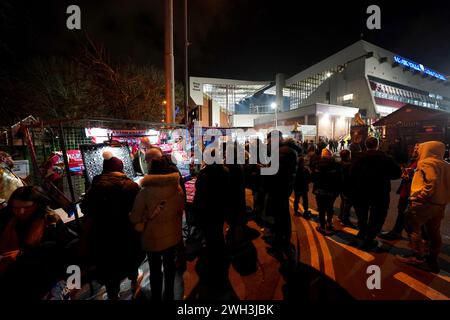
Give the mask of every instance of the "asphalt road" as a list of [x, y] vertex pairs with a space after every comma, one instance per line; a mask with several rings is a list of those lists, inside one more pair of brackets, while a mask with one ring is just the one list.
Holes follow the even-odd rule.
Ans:
[[[300, 242], [300, 256], [302, 263], [308, 265], [326, 275], [330, 280], [334, 281], [347, 291], [354, 299], [401, 300], [448, 300], [450, 296], [450, 224], [449, 207], [447, 207], [446, 216], [442, 224], [442, 231], [444, 245], [439, 261], [442, 270], [438, 275], [426, 272], [398, 262], [394, 255], [411, 253], [405, 233], [405, 239], [393, 242], [382, 241], [384, 252], [364, 252], [351, 245], [358, 230], [344, 227], [335, 219], [335, 225], [338, 230], [332, 237], [325, 237], [315, 230], [318, 220], [314, 196], [310, 193], [310, 207], [314, 217], [308, 221], [302, 218], [291, 216]], [[392, 182], [391, 202], [388, 216], [383, 230], [390, 230], [395, 223], [398, 197], [395, 193], [400, 180]], [[380, 273], [380, 289], [368, 289], [367, 280], [374, 273], [367, 270], [371, 266], [378, 266]], [[338, 199], [335, 204], [335, 213], [339, 212], [340, 201]], [[291, 198], [291, 215], [293, 210], [292, 208], [293, 198]]]

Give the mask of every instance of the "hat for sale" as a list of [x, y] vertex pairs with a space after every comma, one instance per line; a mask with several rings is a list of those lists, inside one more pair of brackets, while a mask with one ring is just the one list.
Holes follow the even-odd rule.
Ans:
[[332, 154], [330, 150], [326, 148], [324, 148], [323, 150], [322, 148], [321, 157], [324, 158], [332, 158]]
[[103, 173], [116, 172], [123, 172], [123, 162], [118, 158], [113, 156], [113, 154], [109, 151], [104, 151], [102, 155], [104, 159], [103, 164]]

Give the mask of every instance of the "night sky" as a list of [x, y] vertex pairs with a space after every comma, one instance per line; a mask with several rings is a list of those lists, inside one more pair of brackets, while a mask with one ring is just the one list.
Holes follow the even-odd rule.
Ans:
[[[256, 80], [273, 80], [276, 73], [283, 72], [290, 76], [348, 46], [361, 38], [449, 75], [450, 71], [450, 7], [447, 1], [427, 1], [423, 4], [407, 1], [372, 2], [364, 1], [302, 1], [212, 0], [189, 0], [189, 36], [190, 40], [189, 75]], [[163, 24], [163, 0], [120, 0], [82, 1], [43, 0], [37, 1], [1, 0], [0, 38], [1, 62], [4, 68], [12, 68], [35, 56], [63, 55], [68, 56], [76, 54], [84, 32], [105, 46], [113, 61], [120, 63], [149, 63], [163, 68], [164, 31]], [[183, 54], [182, 49], [182, 0], [174, 0], [175, 48], [176, 79], [182, 81]], [[82, 31], [71, 31], [66, 28], [66, 7], [71, 4], [80, 5], [82, 13]], [[382, 29], [373, 31], [366, 28], [366, 7], [371, 4], [377, 4], [381, 7], [382, 19]]]

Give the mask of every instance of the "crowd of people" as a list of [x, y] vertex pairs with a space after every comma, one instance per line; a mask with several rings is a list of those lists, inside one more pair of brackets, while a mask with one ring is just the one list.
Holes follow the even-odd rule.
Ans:
[[[444, 161], [445, 144], [433, 141], [417, 145], [408, 164], [401, 167], [390, 156], [379, 150], [379, 141], [372, 136], [367, 139], [364, 146], [353, 144], [341, 147], [340, 153], [337, 141], [301, 142], [291, 139], [283, 139], [282, 133], [267, 135], [268, 153], [272, 152], [272, 139], [279, 139], [279, 170], [273, 175], [261, 175], [261, 169], [268, 165], [258, 161], [249, 161], [248, 152], [245, 165], [234, 161], [203, 165], [196, 178], [196, 190], [188, 219], [190, 227], [200, 231], [202, 246], [197, 255], [196, 269], [200, 283], [216, 290], [227, 290], [231, 287], [228, 277], [230, 262], [224, 228], [228, 226], [227, 233], [248, 236], [247, 220], [253, 219], [267, 231], [262, 238], [270, 245], [268, 252], [278, 259], [292, 260], [295, 254], [291, 239], [290, 198], [294, 194], [294, 216], [308, 219], [312, 217], [308, 199], [311, 184], [319, 215], [318, 231], [327, 237], [335, 232], [335, 200], [340, 197], [341, 205], [338, 217], [340, 223], [359, 230], [354, 243], [362, 250], [378, 250], [377, 237], [392, 240], [401, 239], [402, 230], [406, 230], [414, 249], [414, 255], [400, 260], [434, 272], [440, 272], [437, 260], [441, 245], [440, 226], [443, 219], [446, 204], [450, 202], [450, 165]], [[49, 199], [38, 187], [17, 185], [7, 198], [7, 206], [0, 211], [0, 295], [7, 298], [20, 297], [41, 298], [65, 273], [68, 263], [93, 267], [96, 280], [105, 285], [109, 300], [119, 298], [121, 280], [130, 278], [133, 290], [138, 284], [138, 269], [146, 257], [149, 263], [151, 294], [154, 300], [174, 300], [175, 273], [186, 271], [185, 242], [183, 235], [183, 215], [187, 210], [186, 194], [182, 175], [172, 160], [157, 147], [148, 145], [144, 153], [148, 171], [138, 184], [124, 174], [123, 162], [109, 152], [103, 152], [103, 172], [94, 178], [81, 203], [81, 209], [84, 215], [82, 227], [78, 235], [68, 229], [55, 212], [49, 208]], [[402, 178], [399, 190], [398, 216], [393, 231], [382, 233], [390, 202], [391, 180]], [[253, 196], [253, 208], [246, 207], [246, 189], [251, 189]], [[424, 248], [422, 238], [426, 234], [430, 250]], [[351, 207], [356, 215], [357, 227], [352, 223]], [[216, 145], [212, 153], [218, 152], [223, 145]], [[303, 210], [299, 210], [300, 198]]]

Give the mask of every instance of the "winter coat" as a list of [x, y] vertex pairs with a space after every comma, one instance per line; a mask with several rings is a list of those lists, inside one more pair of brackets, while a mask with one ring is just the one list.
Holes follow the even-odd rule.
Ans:
[[67, 266], [72, 264], [69, 245], [77, 237], [68, 230], [59, 216], [50, 209], [41, 214], [37, 213], [28, 221], [24, 222], [17, 220], [8, 207], [0, 210], [0, 255], [13, 251], [20, 250], [20, 254], [14, 262], [0, 261], [0, 298], [27, 300], [37, 300], [42, 298], [44, 294], [48, 292], [54, 283], [67, 277], [66, 270]]
[[46, 257], [50, 255], [45, 252], [54, 252], [54, 250], [62, 249], [76, 236], [69, 232], [59, 215], [52, 210], [48, 209], [42, 214], [38, 214], [28, 223], [24, 223], [16, 219], [7, 207], [0, 211], [1, 218], [0, 223], [0, 255], [6, 251], [22, 250], [22, 256], [29, 254], [35, 257], [37, 256]]
[[352, 182], [351, 180], [350, 173], [352, 165], [352, 161], [343, 161], [341, 162], [342, 174], [342, 194], [347, 197], [351, 197]]
[[450, 164], [443, 160], [445, 150], [445, 146], [442, 142], [434, 141], [430, 141], [419, 145], [418, 153], [419, 155], [417, 167], [412, 181], [410, 199], [412, 201], [424, 202], [432, 204], [445, 205], [450, 202]]
[[352, 194], [355, 202], [372, 203], [380, 202], [389, 204], [391, 186], [390, 180], [399, 179], [402, 173], [400, 168], [391, 157], [381, 151], [375, 150], [369, 150], [359, 155], [351, 168]]
[[207, 227], [209, 223], [216, 223], [223, 224], [230, 211], [231, 187], [229, 170], [222, 165], [218, 164], [207, 165], [207, 166], [200, 170], [196, 182], [196, 190], [193, 202], [193, 213], [195, 217], [195, 221], [202, 227]]
[[297, 167], [298, 155], [297, 151], [288, 144], [281, 144], [279, 147], [279, 168], [275, 175], [270, 175], [262, 176], [263, 180], [263, 187], [265, 191], [275, 198], [289, 198], [293, 190], [295, 181], [295, 176], [297, 171]]
[[125, 174], [118, 172], [112, 172], [98, 175], [94, 177], [90, 188], [87, 192], [80, 206], [82, 211], [86, 218], [86, 238], [88, 254], [92, 261], [99, 271], [99, 280], [102, 281], [102, 276], [106, 279], [121, 279], [128, 276], [130, 272], [137, 269], [142, 261], [143, 253], [140, 248], [139, 235], [134, 229], [129, 219], [129, 214], [133, 206], [135, 198], [140, 189], [138, 185], [130, 179]]
[[261, 175], [261, 185], [257, 197], [257, 201], [256, 205], [258, 210], [262, 216], [271, 217], [284, 217], [289, 215], [289, 198], [291, 195], [294, 188], [298, 156], [297, 152], [287, 144], [281, 144], [279, 148], [279, 168], [276, 174], [272, 175]]
[[303, 166], [299, 165], [297, 169], [295, 180], [294, 187], [295, 192], [307, 192], [309, 189], [309, 184], [311, 181], [311, 174], [309, 170]]
[[342, 189], [342, 169], [339, 163], [335, 162], [335, 160], [331, 158], [321, 158], [317, 165], [317, 171], [313, 175], [314, 184], [313, 193], [317, 195], [324, 195], [336, 197], [338, 196]]
[[246, 201], [244, 171], [243, 166], [238, 164], [232, 164], [224, 166], [229, 170], [230, 176], [231, 192], [232, 194], [230, 200], [230, 211], [226, 221], [230, 224], [235, 225], [243, 221], [246, 210]]
[[146, 252], [159, 252], [174, 246], [181, 242], [182, 236], [182, 218], [184, 206], [184, 193], [179, 184], [179, 174], [175, 172], [170, 174], [151, 174], [144, 177], [142, 183], [143, 188], [137, 196], [130, 216], [130, 221], [134, 224], [145, 222], [146, 224], [141, 237], [142, 247]]

